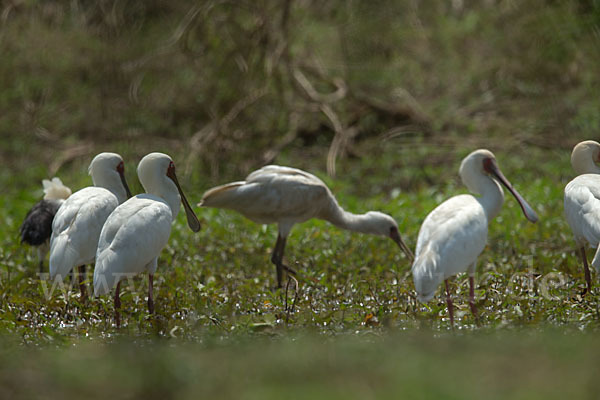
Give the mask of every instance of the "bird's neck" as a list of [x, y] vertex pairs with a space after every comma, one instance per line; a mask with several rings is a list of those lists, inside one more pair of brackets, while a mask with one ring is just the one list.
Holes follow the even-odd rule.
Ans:
[[180, 210], [181, 205], [181, 201], [177, 191], [173, 192], [174, 191], [168, 191], [163, 194], [159, 196], [164, 199], [167, 203], [171, 209], [173, 221], [176, 218]]
[[600, 174], [600, 169], [595, 163], [592, 157], [580, 157], [576, 159], [572, 159], [572, 166], [575, 171], [577, 175], [590, 174]]
[[96, 174], [92, 173], [92, 179], [94, 186], [104, 188], [108, 190], [116, 196], [119, 204], [123, 203], [127, 199], [127, 195], [120, 178], [118, 174], [116, 173], [104, 174]]
[[368, 214], [356, 214], [346, 211], [338, 205], [332, 206], [323, 218], [334, 225], [340, 228], [355, 232], [374, 234], [376, 233], [371, 223], [371, 219]]
[[181, 201], [176, 187], [170, 179], [165, 177], [164, 179], [158, 182], [147, 183], [148, 187], [145, 187], [146, 192], [153, 195], [157, 196], [163, 199], [169, 206], [171, 210], [173, 220], [175, 219], [179, 212], [181, 204]]
[[488, 221], [490, 221], [498, 215], [504, 202], [504, 193], [502, 188], [496, 180], [488, 177], [481, 177], [483, 178], [480, 183], [480, 189], [478, 192], [483, 194], [478, 199], [485, 211]]

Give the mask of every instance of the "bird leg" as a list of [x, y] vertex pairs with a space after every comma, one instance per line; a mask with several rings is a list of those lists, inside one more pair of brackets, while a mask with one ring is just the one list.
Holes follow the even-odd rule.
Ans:
[[86, 266], [82, 265], [78, 267], [78, 277], [79, 287], [82, 301], [83, 299], [84, 301], [87, 297], [87, 292], [86, 287], [84, 283]]
[[454, 326], [453, 305], [453, 304], [450, 293], [448, 280], [447, 279], [443, 282], [445, 282], [446, 294], [446, 299], [451, 325], [453, 328]]
[[591, 277], [584, 246], [580, 247], [580, 252], [584, 267], [584, 270], [585, 278], [587, 286], [584, 290], [581, 296], [585, 296], [586, 293], [591, 292]]
[[469, 294], [469, 302], [472, 313], [476, 320], [478, 319], [476, 304], [475, 306], [474, 289], [474, 278], [473, 276], [469, 276], [469, 283], [470, 287]]
[[115, 321], [117, 328], [120, 327], [120, 317], [119, 310], [121, 306], [120, 295], [120, 286], [121, 282], [118, 282], [116, 287], [114, 300], [115, 316]]
[[[289, 318], [289, 314], [294, 312], [295, 305], [298, 297], [298, 291], [299, 285], [298, 281], [293, 275], [289, 275], [287, 285], [286, 283], [285, 300], [286, 322], [286, 324]], [[294, 283], [294, 299], [292, 304], [291, 307], [288, 307], [288, 291], [290, 284], [291, 281], [295, 282]]]
[[275, 246], [273, 250], [271, 259], [272, 263], [276, 265], [277, 279], [277, 288], [280, 289], [282, 288], [282, 280], [283, 270], [293, 275], [296, 275], [296, 271], [293, 269], [283, 264], [283, 259], [286, 242], [286, 238], [283, 238], [279, 233]]
[[150, 314], [154, 314], [154, 310], [153, 291], [153, 274], [149, 274], [149, 279], [148, 298], [148, 309]]

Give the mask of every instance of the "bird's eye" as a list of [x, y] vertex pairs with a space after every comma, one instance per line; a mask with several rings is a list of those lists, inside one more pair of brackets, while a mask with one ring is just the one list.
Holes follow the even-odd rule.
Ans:
[[171, 176], [175, 174], [175, 165], [173, 161], [170, 161], [169, 165], [167, 169], [167, 176]]
[[117, 166], [116, 170], [120, 173], [124, 173], [124, 163], [122, 160]]
[[483, 167], [484, 171], [488, 173], [492, 173], [493, 162], [492, 158], [488, 157], [487, 157], [483, 159]]

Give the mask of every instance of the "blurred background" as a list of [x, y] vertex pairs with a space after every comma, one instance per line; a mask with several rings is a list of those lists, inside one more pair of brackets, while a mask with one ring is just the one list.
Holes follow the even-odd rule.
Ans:
[[[132, 0], [66, 1], [2, 0], [0, 9], [0, 153], [8, 168], [0, 172], [6, 182], [16, 171], [39, 179], [53, 175], [70, 162], [85, 168], [94, 154], [105, 149], [121, 152], [133, 162], [151, 150], [169, 152], [187, 175], [197, 170], [198, 178], [215, 182], [232, 176], [241, 177], [250, 170], [270, 162], [286, 162], [335, 175], [337, 161], [346, 158], [367, 158], [389, 150], [401, 155], [429, 145], [427, 163], [447, 163], [449, 151], [483, 145], [494, 150], [521, 151], [525, 146], [569, 152], [576, 140], [596, 137], [600, 131], [600, 0], [377, 1], [337, 0], [234, 1]], [[410, 188], [412, 178], [399, 176], [399, 181]], [[420, 163], [414, 156], [405, 162]], [[21, 179], [15, 185], [30, 185]]]

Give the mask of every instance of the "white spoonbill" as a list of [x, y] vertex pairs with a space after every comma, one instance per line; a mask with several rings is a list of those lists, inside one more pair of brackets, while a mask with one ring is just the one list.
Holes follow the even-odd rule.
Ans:
[[470, 293], [469, 301], [472, 313], [476, 317], [476, 310], [474, 300], [474, 276], [477, 258], [486, 245], [489, 222], [499, 213], [504, 200], [504, 194], [500, 184], [504, 185], [514, 196], [520, 205], [526, 218], [533, 223], [539, 220], [535, 212], [512, 186], [499, 169], [494, 154], [487, 150], [480, 149], [471, 153], [463, 159], [459, 171], [462, 181], [470, 191], [480, 195], [479, 197], [466, 194], [454, 196], [436, 207], [425, 219], [420, 229], [416, 249], [416, 256], [412, 268], [413, 278], [419, 301], [427, 302], [434, 296], [436, 289], [443, 280], [445, 282], [448, 311], [451, 322], [453, 324], [453, 307], [448, 285], [448, 278], [458, 273], [468, 271], [469, 275]]
[[29, 210], [20, 228], [21, 243], [25, 243], [37, 247], [37, 251], [39, 262], [39, 272], [43, 273], [43, 261], [49, 248], [49, 242], [52, 231], [52, 223], [55, 215], [61, 205], [71, 194], [71, 189], [64, 185], [58, 177], [55, 177], [51, 180], [44, 179], [42, 182], [44, 193], [44, 197]]
[[231, 209], [237, 211], [252, 221], [264, 224], [277, 223], [279, 232], [271, 260], [276, 267], [278, 288], [281, 288], [283, 269], [294, 274], [292, 269], [283, 264], [283, 258], [287, 238], [294, 224], [303, 222], [313, 218], [323, 219], [343, 229], [389, 237], [396, 242], [412, 261], [412, 253], [400, 237], [397, 223], [392, 217], [381, 212], [373, 211], [358, 215], [345, 211], [339, 204], [327, 186], [316, 176], [301, 170], [283, 166], [269, 165], [251, 173], [244, 181], [230, 183], [210, 189], [205, 193], [199, 206]]
[[575, 146], [571, 155], [571, 165], [578, 176], [568, 183], [564, 192], [564, 207], [566, 219], [572, 231], [583, 262], [587, 287], [583, 294], [591, 290], [591, 278], [587, 260], [585, 248], [586, 242], [593, 248], [598, 248], [593, 259], [592, 264], [596, 270], [600, 271], [600, 233], [600, 168], [596, 165], [600, 160], [600, 143], [589, 140], [580, 143]]
[[106, 294], [116, 285], [114, 301], [116, 325], [120, 326], [120, 280], [125, 277], [144, 272], [149, 273], [148, 305], [149, 313], [154, 313], [153, 290], [153, 276], [157, 268], [158, 256], [168, 241], [172, 224], [180, 209], [180, 204], [183, 203], [189, 227], [195, 232], [200, 231], [200, 223], [191, 208], [177, 180], [174, 163], [168, 155], [161, 153], [150, 153], [143, 158], [138, 165], [137, 171], [139, 179], [146, 192], [130, 199], [115, 209], [110, 215], [103, 226], [98, 245], [94, 275], [94, 296]]
[[80, 266], [79, 277], [81, 294], [85, 297], [85, 292], [82, 282], [85, 265], [93, 263], [101, 229], [108, 215], [121, 203], [131, 196], [124, 174], [124, 164], [120, 154], [104, 152], [97, 155], [90, 164], [89, 170], [94, 186], [82, 189], [71, 195], [61, 206], [55, 216], [52, 227], [52, 234], [50, 244], [50, 256], [49, 267], [51, 280], [57, 277], [63, 279], [75, 266]]

